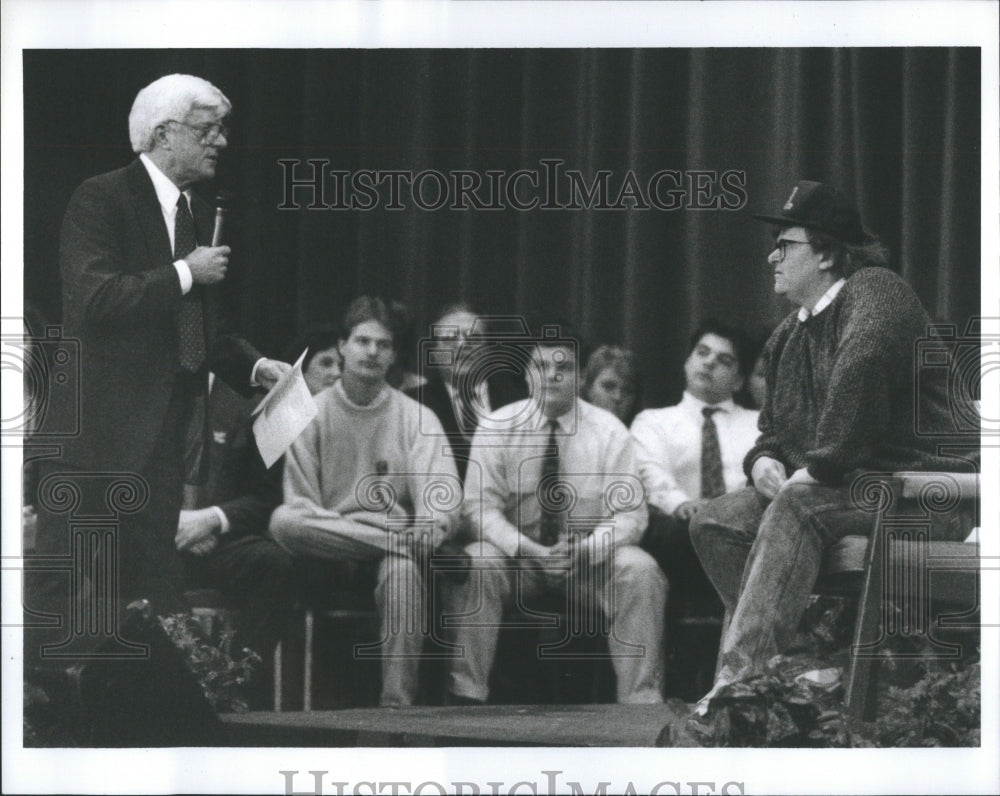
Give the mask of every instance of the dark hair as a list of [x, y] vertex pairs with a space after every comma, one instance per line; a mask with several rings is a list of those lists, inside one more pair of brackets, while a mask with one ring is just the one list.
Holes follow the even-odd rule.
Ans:
[[737, 359], [740, 374], [746, 379], [752, 369], [754, 363], [750, 361], [751, 345], [749, 338], [742, 330], [712, 318], [708, 318], [701, 321], [691, 337], [688, 352], [688, 357], [692, 353], [701, 339], [707, 334], [713, 334], [729, 341], [733, 346]]
[[830, 273], [837, 278], [848, 278], [863, 267], [886, 267], [889, 259], [889, 249], [875, 236], [866, 232], [866, 241], [859, 244], [850, 244], [826, 233], [805, 227], [808, 240], [814, 251], [821, 255], [828, 254], [834, 262]]
[[600, 345], [587, 359], [583, 377], [581, 393], [585, 400], [589, 400], [590, 391], [600, 374], [607, 368], [612, 368], [621, 379], [630, 384], [634, 396], [633, 405], [630, 409], [630, 414], [634, 415], [641, 404], [643, 384], [642, 374], [638, 364], [638, 357], [634, 352], [617, 345]]
[[295, 339], [285, 350], [284, 361], [294, 363], [303, 350], [309, 348], [302, 364], [302, 370], [306, 372], [314, 356], [320, 352], [336, 346], [340, 338], [340, 333], [336, 326], [328, 323], [310, 327], [306, 332]]
[[400, 333], [400, 321], [398, 314], [392, 306], [382, 298], [369, 296], [362, 296], [353, 300], [346, 310], [340, 329], [340, 339], [348, 339], [355, 327], [365, 322], [374, 320], [383, 325], [390, 333], [392, 337], [394, 350], [398, 349]]

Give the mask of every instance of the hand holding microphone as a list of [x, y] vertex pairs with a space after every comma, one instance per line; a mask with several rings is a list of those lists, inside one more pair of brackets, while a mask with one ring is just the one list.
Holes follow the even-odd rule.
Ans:
[[231, 251], [230, 247], [221, 245], [224, 224], [227, 212], [225, 205], [226, 197], [221, 194], [216, 197], [215, 218], [211, 246], [199, 246], [185, 258], [195, 284], [212, 284], [222, 281], [225, 277]]

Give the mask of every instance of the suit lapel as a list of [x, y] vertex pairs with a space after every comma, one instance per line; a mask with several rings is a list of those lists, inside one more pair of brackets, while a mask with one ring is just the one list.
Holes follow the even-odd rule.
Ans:
[[133, 197], [133, 206], [150, 255], [149, 261], [155, 265], [172, 262], [172, 254], [168, 233], [154, 187], [143, 164], [137, 158], [127, 169], [127, 182]]

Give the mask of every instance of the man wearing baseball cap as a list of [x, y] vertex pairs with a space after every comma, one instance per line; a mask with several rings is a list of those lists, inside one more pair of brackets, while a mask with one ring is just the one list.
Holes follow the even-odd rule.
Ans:
[[793, 637], [817, 577], [824, 551], [841, 536], [871, 533], [875, 514], [860, 510], [851, 496], [851, 482], [860, 471], [964, 470], [961, 461], [940, 453], [943, 436], [918, 435], [915, 408], [920, 401], [922, 430], [951, 429], [946, 378], [915, 380], [914, 342], [927, 335], [930, 319], [912, 289], [887, 266], [887, 249], [863, 228], [857, 208], [837, 189], [822, 183], [800, 180], [778, 212], [754, 217], [777, 226], [775, 245], [767, 260], [774, 272], [774, 290], [798, 306], [773, 332], [763, 351], [768, 394], [759, 419], [760, 437], [743, 462], [751, 486], [710, 501], [693, 519], [690, 531], [696, 552], [724, 604], [730, 622], [722, 638], [715, 686], [698, 706], [701, 713], [721, 686], [760, 673], [768, 660], [785, 649]]

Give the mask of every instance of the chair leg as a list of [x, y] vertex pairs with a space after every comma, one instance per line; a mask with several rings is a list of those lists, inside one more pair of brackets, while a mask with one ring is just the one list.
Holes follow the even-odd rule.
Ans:
[[273, 699], [275, 712], [281, 712], [283, 708], [282, 703], [282, 684], [283, 680], [282, 663], [282, 643], [280, 640], [274, 649], [273, 666]]
[[305, 616], [304, 663], [303, 680], [303, 711], [312, 711], [312, 679], [313, 657], [314, 615], [312, 609], [306, 609]]
[[884, 570], [886, 537], [881, 520], [876, 525], [869, 545], [864, 577], [858, 603], [858, 610], [851, 650], [851, 657], [845, 689], [845, 704], [847, 716], [850, 721], [856, 723], [870, 717], [874, 708], [874, 701], [872, 692], [871, 671], [883, 628], [882, 624], [884, 585]]

